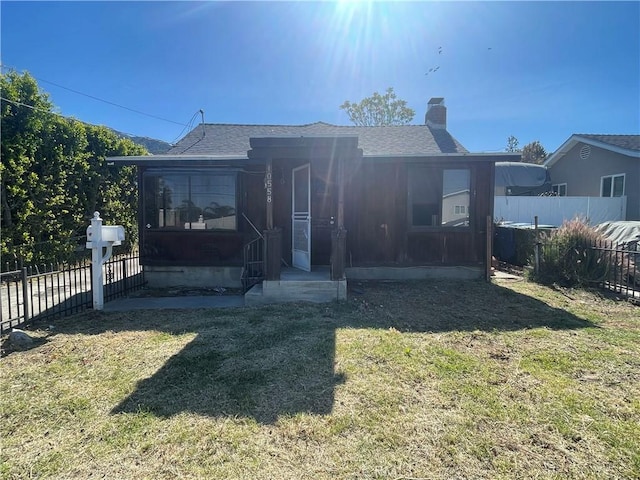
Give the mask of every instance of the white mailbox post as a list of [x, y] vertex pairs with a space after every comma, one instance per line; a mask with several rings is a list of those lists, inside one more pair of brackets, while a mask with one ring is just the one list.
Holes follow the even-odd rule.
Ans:
[[[94, 310], [102, 310], [104, 305], [104, 285], [103, 264], [108, 261], [112, 254], [112, 247], [119, 245], [125, 240], [124, 226], [103, 226], [99, 212], [95, 212], [90, 224], [86, 231], [87, 237], [86, 248], [92, 249], [92, 278], [93, 306]], [[103, 248], [106, 248], [106, 252], [103, 257]]]

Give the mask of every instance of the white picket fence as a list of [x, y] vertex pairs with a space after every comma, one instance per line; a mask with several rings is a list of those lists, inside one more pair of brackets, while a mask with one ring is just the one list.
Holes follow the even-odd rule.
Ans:
[[540, 225], [560, 226], [566, 220], [570, 220], [578, 217], [586, 220], [592, 225], [598, 224], [609, 221], [619, 221], [626, 220], [627, 196], [609, 198], [597, 197], [576, 197], [544, 196], [540, 197], [512, 196], [495, 196], [494, 207], [494, 219], [498, 221], [533, 224], [536, 216]]

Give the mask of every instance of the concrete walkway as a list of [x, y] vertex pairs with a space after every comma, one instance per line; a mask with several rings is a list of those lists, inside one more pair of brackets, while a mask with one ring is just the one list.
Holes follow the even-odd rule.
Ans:
[[492, 274], [492, 278], [496, 279], [509, 280], [522, 280], [521, 276], [516, 275], [506, 272], [498, 270], [494, 270]]
[[136, 310], [159, 309], [192, 309], [213, 308], [244, 307], [244, 297], [240, 295], [223, 295], [217, 296], [213, 295], [211, 296], [189, 296], [167, 297], [152, 297], [120, 298], [104, 303], [104, 312], [115, 312]]
[[[116, 312], [136, 310], [163, 309], [192, 309], [215, 308], [245, 307], [245, 301], [244, 296], [240, 295], [224, 295], [194, 296], [184, 295], [186, 296], [162, 297], [147, 297], [119, 298], [111, 301], [105, 302], [103, 311], [108, 312]], [[521, 277], [509, 273], [496, 270], [491, 278], [505, 280], [521, 280]]]

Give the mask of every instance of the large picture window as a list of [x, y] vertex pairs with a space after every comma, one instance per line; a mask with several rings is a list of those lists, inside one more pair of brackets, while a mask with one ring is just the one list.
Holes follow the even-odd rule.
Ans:
[[445, 169], [433, 167], [416, 166], [410, 170], [409, 181], [409, 211], [411, 226], [416, 227], [468, 227], [470, 218], [470, 193], [471, 175], [469, 169]]
[[145, 228], [160, 229], [221, 230], [237, 230], [236, 207], [236, 175], [232, 173], [212, 173], [208, 171], [184, 171], [150, 170], [143, 173], [144, 190], [143, 207]]

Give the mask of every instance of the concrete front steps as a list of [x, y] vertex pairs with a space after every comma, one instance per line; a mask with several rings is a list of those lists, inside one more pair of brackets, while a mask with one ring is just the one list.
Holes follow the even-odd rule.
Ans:
[[253, 286], [245, 295], [245, 306], [292, 302], [305, 301], [323, 303], [347, 299], [347, 279], [331, 281], [328, 267], [314, 267], [311, 272], [305, 272], [300, 270], [289, 268], [281, 270], [281, 280], [264, 280], [261, 284]]

